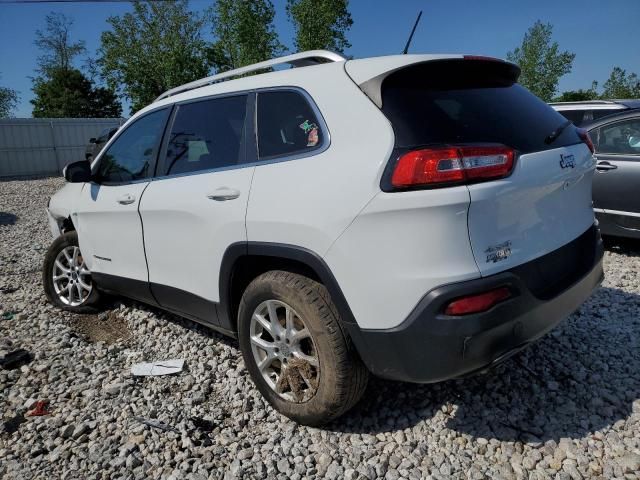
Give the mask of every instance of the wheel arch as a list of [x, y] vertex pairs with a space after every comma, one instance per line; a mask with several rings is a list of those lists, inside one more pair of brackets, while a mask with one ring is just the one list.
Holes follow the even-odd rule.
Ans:
[[357, 327], [356, 321], [345, 297], [329, 267], [319, 255], [309, 249], [295, 245], [265, 242], [241, 242], [229, 246], [225, 252], [221, 265], [219, 282], [220, 296], [219, 310], [218, 314], [221, 326], [237, 333], [237, 315], [240, 299], [247, 285], [255, 278], [266, 271], [280, 269], [302, 274], [311, 278], [321, 283], [327, 288], [344, 324], [348, 331], [352, 331], [352, 327]]
[[61, 233], [65, 233], [76, 230], [75, 226], [72, 221], [71, 216], [68, 217], [63, 219], [60, 224], [61, 226]]

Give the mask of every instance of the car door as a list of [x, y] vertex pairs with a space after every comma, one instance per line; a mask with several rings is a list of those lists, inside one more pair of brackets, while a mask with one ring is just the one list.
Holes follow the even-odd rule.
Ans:
[[640, 115], [609, 123], [589, 131], [596, 151], [597, 169], [593, 184], [594, 209], [607, 213], [620, 226], [626, 228], [640, 229], [640, 196], [638, 192], [640, 185]]
[[219, 280], [221, 263], [225, 251], [230, 244], [246, 241], [245, 214], [254, 167], [245, 165], [256, 154], [246, 151], [247, 132], [252, 131], [251, 111], [253, 102], [249, 102], [249, 94], [238, 94], [178, 104], [172, 116], [156, 177], [145, 190], [140, 206], [149, 271], [150, 287], [159, 304], [168, 309], [217, 326], [217, 304], [219, 300]]
[[153, 174], [161, 139], [170, 109], [163, 108], [143, 115], [128, 125], [99, 157], [93, 167], [94, 181], [84, 185], [72, 217], [78, 233], [80, 247], [84, 258], [97, 284], [104, 288], [120, 292], [143, 301], [149, 301], [148, 275], [143, 242], [142, 227], [138, 209], [140, 200]]

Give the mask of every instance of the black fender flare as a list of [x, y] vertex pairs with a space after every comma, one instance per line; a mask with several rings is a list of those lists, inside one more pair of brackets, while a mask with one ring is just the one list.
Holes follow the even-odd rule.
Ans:
[[219, 316], [221, 324], [233, 325], [231, 306], [231, 281], [235, 263], [243, 256], [258, 256], [279, 258], [296, 261], [305, 265], [315, 273], [327, 289], [346, 327], [357, 327], [356, 321], [345, 297], [337, 281], [325, 261], [316, 253], [306, 248], [294, 245], [268, 242], [239, 242], [229, 246], [225, 252], [221, 264], [219, 282], [220, 305]]

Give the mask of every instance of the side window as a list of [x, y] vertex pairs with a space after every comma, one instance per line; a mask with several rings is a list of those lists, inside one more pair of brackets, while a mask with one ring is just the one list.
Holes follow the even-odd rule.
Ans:
[[164, 175], [170, 175], [219, 168], [238, 164], [242, 162], [247, 95], [241, 95], [200, 101], [179, 105], [168, 140], [166, 158], [164, 165]]
[[150, 177], [153, 173], [153, 168], [158, 146], [166, 121], [169, 110], [165, 108], [145, 115], [137, 120], [127, 127], [102, 156], [99, 162], [97, 180], [102, 183], [112, 183], [133, 181]]
[[598, 137], [598, 143], [596, 149], [596, 153], [613, 154], [625, 154], [640, 155], [640, 118], [635, 118], [622, 121], [603, 126], [599, 128]]
[[258, 92], [257, 109], [258, 149], [260, 159], [303, 153], [310, 151], [322, 145], [323, 141], [323, 134], [318, 119], [310, 105], [302, 94], [293, 91]]

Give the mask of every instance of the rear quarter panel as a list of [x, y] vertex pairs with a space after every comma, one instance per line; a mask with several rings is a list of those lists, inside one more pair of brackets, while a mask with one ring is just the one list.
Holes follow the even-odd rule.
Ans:
[[480, 277], [470, 246], [467, 227], [467, 216], [469, 204], [469, 193], [466, 186], [449, 188], [408, 192], [380, 193], [374, 198], [332, 247], [325, 259], [338, 281], [360, 327], [368, 329], [390, 329], [402, 323], [426, 293], [437, 286]]
[[394, 138], [391, 126], [384, 116], [346, 75], [343, 62], [298, 70], [292, 80], [283, 75], [279, 86], [287, 85], [304, 89], [314, 100], [329, 130], [330, 146], [321, 153], [304, 158], [257, 165], [255, 170], [248, 206], [246, 223], [248, 240], [289, 244], [304, 247], [323, 257], [331, 245], [379, 190], [379, 176], [393, 148]]

